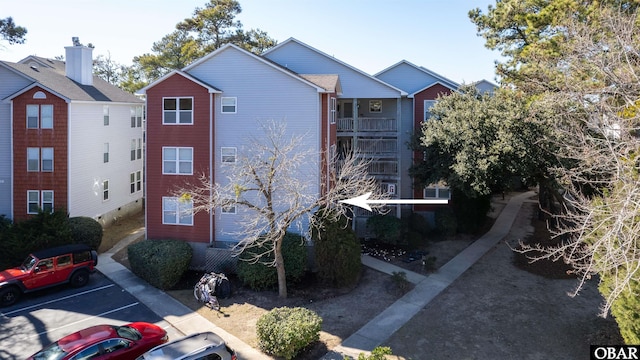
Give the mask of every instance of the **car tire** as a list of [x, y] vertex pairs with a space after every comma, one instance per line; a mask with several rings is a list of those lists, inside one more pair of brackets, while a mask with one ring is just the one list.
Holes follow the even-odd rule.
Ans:
[[16, 303], [20, 297], [21, 293], [17, 287], [13, 286], [9, 286], [0, 290], [0, 307], [10, 306]]
[[75, 272], [74, 272], [71, 277], [70, 279], [70, 283], [72, 287], [80, 287], [84, 286], [88, 283], [89, 279], [89, 272], [85, 270], [79, 270]]

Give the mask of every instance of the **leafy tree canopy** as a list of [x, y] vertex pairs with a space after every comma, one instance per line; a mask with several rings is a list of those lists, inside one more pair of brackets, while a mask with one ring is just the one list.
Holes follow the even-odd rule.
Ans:
[[0, 38], [4, 40], [8, 41], [9, 44], [23, 44], [27, 33], [27, 29], [23, 27], [16, 25], [11, 16], [4, 19], [0, 19]]

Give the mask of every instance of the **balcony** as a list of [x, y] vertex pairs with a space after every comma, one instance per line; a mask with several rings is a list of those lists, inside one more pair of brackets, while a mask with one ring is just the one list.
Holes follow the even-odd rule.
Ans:
[[398, 161], [392, 160], [381, 160], [379, 161], [373, 161], [369, 164], [367, 168], [367, 172], [371, 175], [398, 175]]
[[337, 131], [340, 132], [397, 132], [397, 122], [395, 118], [381, 118], [363, 117], [361, 118], [357, 118], [356, 122], [354, 118], [337, 118]]
[[359, 138], [356, 143], [356, 153], [364, 155], [375, 156], [380, 156], [395, 157], [397, 154], [397, 139], [367, 139]]

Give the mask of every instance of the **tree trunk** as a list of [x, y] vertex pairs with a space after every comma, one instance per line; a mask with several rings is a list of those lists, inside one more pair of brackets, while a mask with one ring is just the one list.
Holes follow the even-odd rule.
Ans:
[[274, 254], [276, 270], [277, 270], [278, 281], [279, 297], [282, 298], [287, 298], [287, 289], [285, 268], [284, 263], [284, 259], [282, 253], [282, 243], [284, 236], [276, 242]]

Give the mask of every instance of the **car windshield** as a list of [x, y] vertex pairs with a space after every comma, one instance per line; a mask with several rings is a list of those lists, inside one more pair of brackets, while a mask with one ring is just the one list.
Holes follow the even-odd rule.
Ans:
[[55, 342], [44, 348], [37, 353], [32, 356], [34, 360], [58, 360], [63, 358], [67, 353], [61, 349], [57, 342]]
[[32, 269], [35, 265], [37, 261], [37, 258], [33, 257], [35, 256], [30, 255], [24, 261], [21, 266], [21, 269], [25, 270], [23, 271], [28, 271]]
[[139, 340], [143, 337], [142, 336], [137, 330], [131, 327], [127, 326], [114, 326], [115, 329], [119, 336], [130, 340], [135, 341]]

